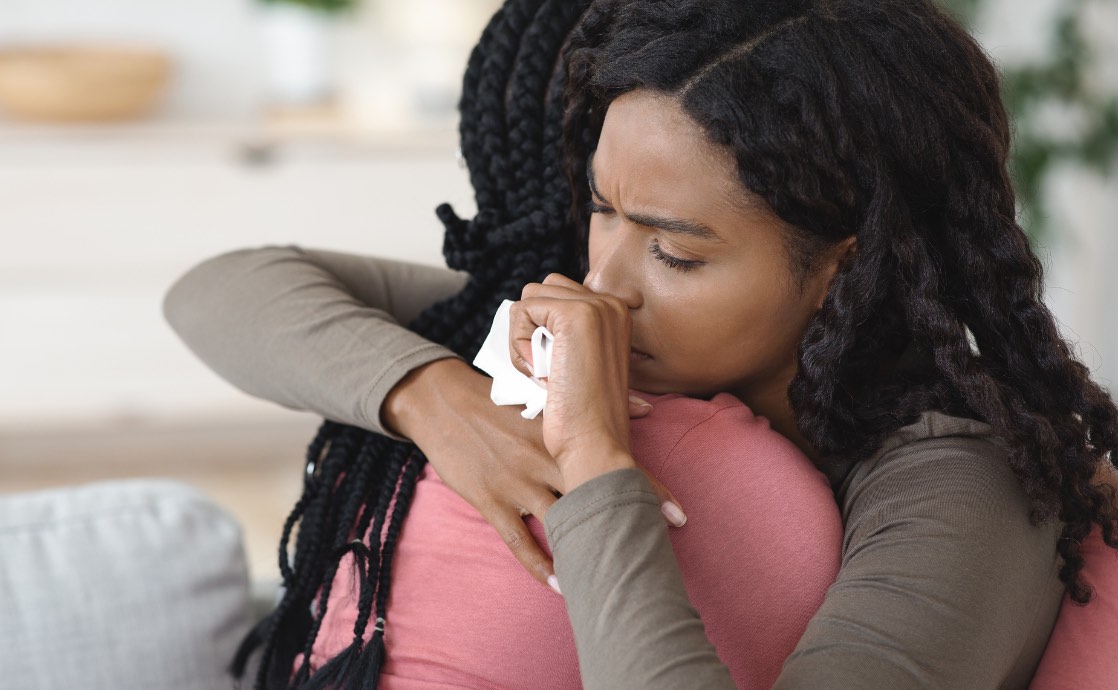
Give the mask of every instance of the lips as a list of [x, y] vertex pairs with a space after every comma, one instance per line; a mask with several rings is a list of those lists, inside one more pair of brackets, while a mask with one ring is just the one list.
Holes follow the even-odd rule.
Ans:
[[651, 355], [635, 348], [630, 348], [630, 357], [634, 359], [650, 359]]

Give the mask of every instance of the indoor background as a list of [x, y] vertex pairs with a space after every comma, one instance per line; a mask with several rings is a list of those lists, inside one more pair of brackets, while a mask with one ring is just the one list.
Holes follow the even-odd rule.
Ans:
[[[276, 578], [275, 548], [283, 518], [299, 494], [304, 448], [320, 420], [243, 395], [209, 371], [179, 342], [161, 316], [161, 296], [179, 275], [204, 258], [238, 247], [289, 243], [441, 264], [441, 227], [432, 209], [447, 200], [465, 217], [474, 209], [467, 177], [456, 157], [456, 100], [465, 57], [499, 0], [3, 0], [0, 4], [0, 494], [128, 476], [170, 476], [197, 485], [241, 520], [254, 576], [260, 583]], [[1118, 0], [956, 0], [951, 3], [1005, 72], [1019, 140], [1014, 167], [1022, 191], [1022, 216], [1048, 269], [1047, 298], [1084, 361], [1109, 388], [1118, 378], [1118, 253], [1118, 175], [1114, 156], [1118, 125]], [[134, 75], [123, 92], [89, 88], [91, 68]], [[44, 61], [41, 48], [62, 49]]]

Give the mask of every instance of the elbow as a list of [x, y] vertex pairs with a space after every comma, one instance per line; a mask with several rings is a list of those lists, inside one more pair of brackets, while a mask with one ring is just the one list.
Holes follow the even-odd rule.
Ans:
[[223, 277], [236, 269], [236, 264], [249, 249], [240, 249], [221, 254], [207, 259], [193, 266], [173, 282], [164, 295], [162, 302], [162, 313], [165, 320], [180, 337], [187, 339], [192, 330], [191, 325], [197, 322], [199, 315], [210, 311], [213, 303], [222, 291]]
[[161, 307], [163, 318], [187, 345], [192, 344], [195, 336], [208, 325], [212, 326], [215, 319], [219, 319], [231, 302], [252, 293], [251, 286], [245, 284], [255, 270], [274, 258], [277, 253], [286, 254], [297, 252], [294, 247], [262, 246], [228, 251], [204, 260], [189, 269], [172, 283], [163, 296]]

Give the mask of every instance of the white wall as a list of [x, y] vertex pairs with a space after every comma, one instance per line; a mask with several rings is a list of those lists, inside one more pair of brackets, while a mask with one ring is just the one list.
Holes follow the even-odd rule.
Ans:
[[0, 0], [0, 46], [47, 42], [80, 41], [116, 41], [154, 46], [167, 50], [175, 61], [176, 71], [161, 114], [171, 118], [245, 118], [255, 113], [262, 99], [259, 38], [255, 0]]
[[1060, 322], [1063, 332], [1074, 343], [1080, 359], [1091, 368], [1097, 380], [1115, 394], [1118, 390], [1118, 253], [1118, 175], [1103, 176], [1080, 167], [1069, 166], [1059, 170], [1051, 177], [1047, 194], [1052, 221], [1051, 237], [1042, 241], [1040, 254], [1048, 270], [1046, 300]]
[[[1108, 173], [1070, 164], [1058, 166], [1047, 176], [1043, 193], [1046, 216], [1046, 230], [1036, 246], [1047, 270], [1046, 300], [1083, 361], [1112, 392], [1118, 392], [1118, 266], [1118, 163], [1112, 160]], [[1003, 69], [1043, 62], [1051, 49], [1051, 28], [1056, 17], [1068, 7], [1067, 0], [984, 0], [974, 35]], [[1094, 56], [1085, 69], [1086, 82], [1100, 98], [1118, 97], [1118, 3], [1113, 0], [1085, 0], [1078, 22]], [[1051, 108], [1040, 122], [1055, 139], [1076, 126], [1075, 114], [1059, 108]]]
[[[26, 44], [115, 41], [163, 47], [178, 65], [161, 109], [145, 122], [85, 127], [33, 126], [0, 118], [0, 415], [0, 431], [109, 426], [122, 421], [156, 423], [215, 420], [285, 419], [280, 409], [240, 394], [194, 359], [162, 320], [159, 302], [176, 276], [206, 257], [238, 247], [277, 243], [296, 243], [440, 264], [442, 229], [432, 211], [439, 202], [452, 200], [464, 215], [472, 212], [472, 192], [455, 156], [454, 116], [409, 117], [409, 83], [447, 91], [453, 103], [467, 55], [498, 0], [369, 0], [338, 27], [342, 103], [359, 122], [341, 114], [298, 133], [266, 124], [260, 4], [257, 0], [0, 0], [0, 48]], [[280, 138], [276, 165], [256, 167], [243, 164], [244, 147]], [[438, 56], [432, 68], [422, 55]]]
[[443, 201], [452, 201], [463, 215], [472, 213], [472, 195], [465, 172], [457, 164], [452, 136], [437, 137], [441, 145], [404, 153], [376, 149], [358, 150], [321, 145], [300, 153], [296, 144], [273, 167], [249, 167], [237, 160], [235, 140], [204, 133], [185, 141], [120, 140], [107, 151], [51, 158], [44, 149], [37, 165], [5, 164], [5, 148], [0, 141], [0, 319], [0, 430], [142, 423], [275, 418], [280, 409], [242, 395], [203, 366], [173, 334], [161, 315], [161, 298], [173, 280], [202, 259], [239, 247], [292, 243], [441, 265], [442, 228], [432, 209]]
[[[262, 19], [266, 9], [260, 0], [0, 0], [0, 47], [30, 43], [85, 41], [113, 41], [158, 47], [170, 53], [177, 67], [158, 116], [167, 119], [244, 119], [256, 115], [268, 99]], [[429, 102], [436, 101], [445, 104], [433, 119], [443, 126], [452, 112], [467, 54], [501, 0], [366, 0], [338, 21], [333, 32], [338, 101], [365, 128], [396, 128], [413, 125], [416, 118], [431, 117]]]

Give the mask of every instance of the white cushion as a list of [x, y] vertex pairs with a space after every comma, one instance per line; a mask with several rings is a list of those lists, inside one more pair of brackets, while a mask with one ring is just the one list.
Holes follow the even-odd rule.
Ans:
[[161, 480], [122, 480], [0, 497], [0, 686], [25, 689], [108, 689], [209, 690], [233, 686], [225, 669], [249, 623], [249, 592], [246, 562], [238, 523], [203, 494], [183, 484]]

